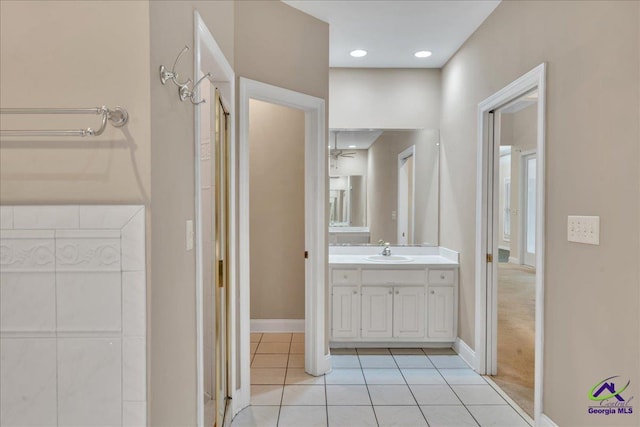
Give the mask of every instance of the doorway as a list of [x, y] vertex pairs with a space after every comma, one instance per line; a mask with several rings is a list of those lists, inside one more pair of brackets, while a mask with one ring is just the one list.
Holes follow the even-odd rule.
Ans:
[[222, 426], [229, 394], [228, 373], [228, 285], [230, 252], [229, 247], [229, 130], [229, 114], [225, 109], [218, 90], [206, 79], [201, 85], [201, 93], [208, 93], [209, 104], [200, 108], [201, 124], [200, 163], [201, 177], [200, 185], [201, 201], [203, 294], [204, 334], [204, 426]]
[[[537, 136], [537, 89], [494, 111], [494, 146], [499, 152], [498, 181], [494, 187], [494, 195], [498, 197], [497, 228], [498, 240], [497, 275], [494, 289], [497, 294], [496, 363], [491, 372], [491, 379], [525, 412], [533, 418], [534, 400], [535, 333], [535, 259], [536, 235], [535, 231], [536, 205], [536, 175], [535, 152]], [[512, 205], [511, 200], [519, 201]]]
[[303, 334], [294, 332], [304, 332], [305, 312], [305, 217], [304, 213], [305, 149], [304, 145], [305, 117], [301, 110], [258, 100], [250, 99], [249, 105], [250, 217], [250, 275], [251, 353], [251, 404], [280, 403], [285, 387], [285, 378], [289, 385], [294, 372], [303, 371]]
[[205, 101], [195, 106], [195, 207], [196, 292], [197, 400], [197, 427], [222, 427], [236, 387], [235, 377], [231, 374], [234, 369], [234, 362], [231, 356], [231, 349], [235, 344], [234, 322], [235, 304], [233, 289], [234, 277], [235, 227], [234, 223], [235, 209], [232, 197], [234, 193], [234, 163], [233, 159], [234, 117], [229, 113], [233, 111], [235, 77], [231, 67], [200, 15], [196, 10], [194, 16], [195, 40], [195, 81], [210, 73], [199, 86], [197, 98]]
[[[479, 104], [478, 170], [476, 252], [476, 370], [493, 378], [498, 387], [538, 421], [542, 414], [544, 290], [544, 161], [545, 64], [542, 64]], [[533, 118], [525, 131], [521, 128], [514, 132], [512, 115], [527, 108]], [[523, 401], [515, 390], [522, 385], [513, 380], [523, 378], [528, 387]], [[531, 146], [523, 145], [522, 138], [525, 133], [530, 136], [528, 142]], [[511, 377], [501, 384], [501, 374], [512, 373]], [[515, 349], [516, 355], [506, 353], [505, 349]], [[508, 175], [504, 163], [510, 163]], [[508, 157], [502, 160], [508, 150]]]
[[397, 241], [399, 245], [410, 245], [414, 243], [414, 237], [415, 189], [414, 185], [415, 179], [415, 146], [412, 146], [398, 155], [398, 193], [397, 222], [398, 226], [397, 237]]
[[233, 401], [233, 415], [250, 404], [251, 340], [250, 336], [251, 268], [250, 168], [249, 117], [251, 99], [300, 110], [304, 113], [304, 251], [300, 255], [304, 260], [304, 370], [311, 375], [322, 375], [330, 370], [330, 358], [325, 340], [325, 276], [326, 254], [325, 242], [326, 228], [326, 196], [325, 189], [326, 149], [325, 100], [252, 80], [240, 78], [240, 98], [239, 157], [238, 162], [239, 168], [238, 209], [239, 219], [238, 286], [236, 290], [239, 302], [237, 318], [231, 321], [237, 321], [239, 333], [237, 348], [232, 348], [232, 358], [238, 361], [237, 377], [238, 381], [237, 393]]

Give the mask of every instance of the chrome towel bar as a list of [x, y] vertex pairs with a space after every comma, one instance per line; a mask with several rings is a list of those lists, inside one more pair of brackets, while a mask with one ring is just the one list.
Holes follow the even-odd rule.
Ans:
[[37, 115], [60, 114], [70, 115], [71, 114], [93, 114], [102, 116], [102, 120], [100, 128], [96, 130], [90, 127], [83, 129], [59, 130], [8, 130], [0, 129], [0, 136], [97, 136], [102, 135], [109, 121], [115, 127], [123, 127], [128, 121], [129, 116], [127, 111], [123, 108], [118, 106], [113, 109], [103, 106], [92, 108], [0, 108], [0, 114], [24, 114]]

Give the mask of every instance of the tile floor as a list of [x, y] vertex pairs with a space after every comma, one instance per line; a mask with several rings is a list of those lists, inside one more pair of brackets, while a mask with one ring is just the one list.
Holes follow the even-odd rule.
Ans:
[[529, 425], [483, 378], [468, 367], [465, 362], [450, 349], [332, 349], [332, 372], [324, 376], [314, 377], [304, 373], [304, 334], [279, 333], [275, 334], [251, 334], [252, 363], [251, 368], [251, 406], [240, 412], [231, 423], [232, 427], [248, 427], [289, 426], [293, 427], [424, 426], [497, 426], [516, 427]]

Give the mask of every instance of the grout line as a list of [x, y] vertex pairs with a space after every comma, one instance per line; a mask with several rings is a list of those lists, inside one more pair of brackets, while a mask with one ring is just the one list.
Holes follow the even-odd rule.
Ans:
[[360, 355], [357, 348], [356, 349], [356, 355], [358, 362], [360, 366], [360, 370], [363, 377], [364, 383], [368, 393], [371, 404], [371, 407], [374, 414], [374, 417], [378, 426], [380, 425], [375, 409], [375, 406], [373, 402], [369, 388], [369, 385], [364, 374], [364, 368], [360, 359]]
[[423, 417], [423, 418], [427, 424], [428, 427], [430, 425], [429, 424], [424, 413], [423, 412], [421, 407], [415, 396], [415, 395], [408, 382], [403, 372], [394, 356], [392, 355], [393, 360], [397, 367], [406, 385], [415, 401], [418, 408]]
[[532, 419], [526, 413], [504, 390], [488, 376], [483, 376], [487, 384], [491, 386], [516, 413], [530, 426], [535, 424], [535, 421], [532, 425]]
[[475, 418], [471, 412], [467, 407], [467, 404], [466, 404], [461, 400], [459, 396], [448, 382], [441, 373], [439, 368], [434, 364], [434, 366], [438, 373], [442, 376], [445, 381], [445, 383], [456, 397], [461, 403], [462, 405], [479, 427], [480, 425], [479, 421]]

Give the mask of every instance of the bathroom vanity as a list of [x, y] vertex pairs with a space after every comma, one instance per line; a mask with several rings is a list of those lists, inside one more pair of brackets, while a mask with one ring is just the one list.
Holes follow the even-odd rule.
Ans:
[[330, 340], [332, 347], [363, 346], [408, 347], [449, 346], [455, 341], [457, 330], [458, 293], [458, 253], [441, 247], [392, 247], [390, 256], [380, 255], [382, 248], [374, 246], [332, 246], [329, 253], [331, 333]]

